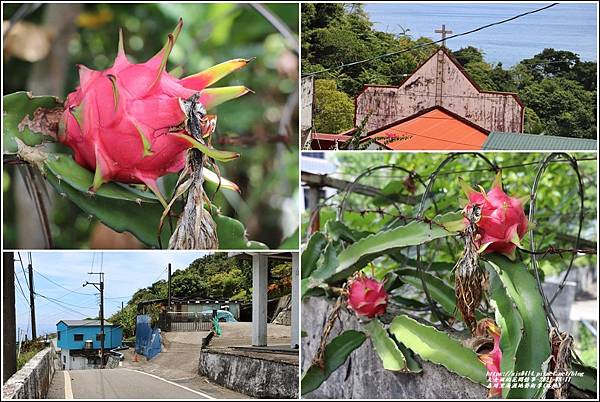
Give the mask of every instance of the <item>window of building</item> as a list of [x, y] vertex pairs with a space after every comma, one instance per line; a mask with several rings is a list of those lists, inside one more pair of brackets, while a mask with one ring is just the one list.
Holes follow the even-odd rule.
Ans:
[[66, 363], [66, 356], [63, 355], [63, 363]]
[[96, 335], [96, 341], [101, 341], [101, 340], [104, 336], [105, 339], [105, 336], [104, 335], [106, 334], [101, 334], [99, 333], [97, 334]]
[[83, 341], [83, 334], [74, 334], [74, 341]]
[[61, 339], [61, 331], [57, 331], [57, 340], [60, 341]]

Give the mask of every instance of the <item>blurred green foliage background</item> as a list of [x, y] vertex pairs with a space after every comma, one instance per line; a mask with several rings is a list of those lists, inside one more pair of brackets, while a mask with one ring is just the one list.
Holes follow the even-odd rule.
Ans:
[[[241, 195], [218, 195], [216, 201], [223, 213], [239, 220], [245, 225], [250, 238], [266, 243], [271, 248], [278, 248], [297, 229], [298, 181], [298, 152], [297, 113], [298, 63], [297, 47], [251, 4], [209, 4], [48, 4], [29, 8], [29, 12], [12, 30], [4, 49], [3, 94], [24, 90], [34, 90], [34, 95], [56, 95], [63, 98], [78, 85], [77, 64], [100, 70], [110, 67], [116, 55], [119, 28], [123, 28], [126, 52], [131, 62], [143, 62], [160, 50], [181, 16], [184, 21], [184, 28], [171, 54], [167, 68], [182, 67], [186, 76], [233, 58], [256, 58], [252, 63], [219, 82], [216, 86], [245, 85], [256, 92], [219, 106], [216, 111], [219, 117], [214, 142], [215, 147], [240, 152], [241, 158], [220, 166], [222, 175], [239, 184]], [[95, 247], [90, 241], [96, 221], [82, 213], [73, 203], [50, 193], [53, 240], [57, 248], [78, 248]], [[22, 247], [27, 234], [20, 233], [19, 213], [12, 213], [21, 202], [24, 194], [15, 194], [15, 168], [4, 166], [4, 247]], [[64, 74], [64, 88], [61, 93], [38, 93], [31, 87], [38, 63], [56, 75]], [[298, 4], [269, 4], [263, 6], [269, 14], [283, 23], [297, 44], [298, 20]], [[58, 72], [49, 61], [63, 30], [69, 28], [73, 31], [67, 42], [68, 58], [67, 67]], [[5, 22], [23, 10], [21, 4], [3, 4]], [[61, 10], [55, 7], [71, 7], [72, 21], [61, 21]], [[35, 62], [27, 61], [43, 56], [44, 43], [51, 43], [49, 55]]]

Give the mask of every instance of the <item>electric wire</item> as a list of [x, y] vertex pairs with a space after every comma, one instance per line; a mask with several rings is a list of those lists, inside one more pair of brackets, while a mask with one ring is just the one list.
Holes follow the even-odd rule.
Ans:
[[413, 50], [430, 46], [443, 42], [447, 40], [471, 34], [488, 28], [506, 23], [522, 17], [543, 11], [559, 4], [560, 3], [552, 3], [552, 4], [533, 10], [499, 21], [484, 25], [474, 29], [456, 34], [445, 37], [445, 38], [427, 43], [421, 44], [397, 51], [391, 52], [361, 60], [349, 63], [342, 64], [339, 66], [327, 68], [319, 71], [305, 74], [301, 77], [309, 77], [324, 73], [332, 70], [336, 70], [365, 63], [400, 54], [408, 52]]

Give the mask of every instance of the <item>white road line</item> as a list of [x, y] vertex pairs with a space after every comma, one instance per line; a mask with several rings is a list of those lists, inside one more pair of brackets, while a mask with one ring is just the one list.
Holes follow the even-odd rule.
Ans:
[[191, 389], [182, 385], [176, 383], [157, 376], [152, 374], [147, 373], [142, 371], [130, 369], [128, 368], [124, 368], [124, 370], [126, 370], [146, 375], [163, 381], [175, 386], [179, 387], [188, 391], [199, 395], [207, 399], [216, 399], [216, 398], [202, 392]]
[[64, 370], [63, 373], [64, 373], [64, 377], [65, 385], [64, 383], [65, 393], [65, 399], [74, 399], [72, 391], [71, 380], [68, 370]]

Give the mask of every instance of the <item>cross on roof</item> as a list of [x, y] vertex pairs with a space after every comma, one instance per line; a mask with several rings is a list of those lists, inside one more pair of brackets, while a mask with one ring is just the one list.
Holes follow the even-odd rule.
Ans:
[[445, 29], [445, 24], [442, 24], [441, 30], [439, 29], [435, 30], [435, 33], [441, 33], [442, 35], [442, 46], [444, 46], [445, 48], [446, 44], [445, 40], [446, 38], [446, 34], [452, 34], [453, 32]]

